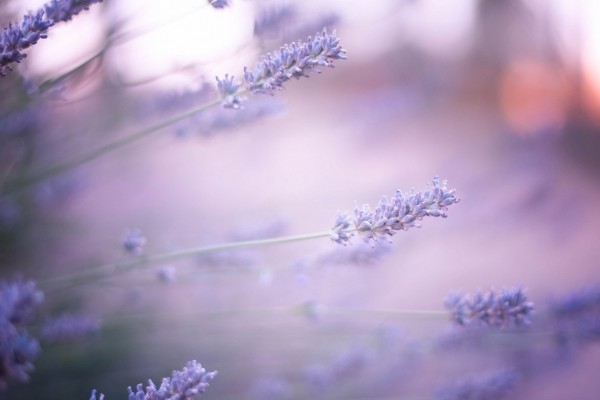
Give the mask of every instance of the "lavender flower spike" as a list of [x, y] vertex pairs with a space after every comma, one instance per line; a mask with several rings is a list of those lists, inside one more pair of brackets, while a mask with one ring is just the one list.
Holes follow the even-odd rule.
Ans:
[[[266, 54], [262, 61], [257, 64], [253, 70], [244, 67], [244, 90], [253, 94], [262, 93], [272, 94], [274, 90], [283, 88], [283, 84], [292, 78], [308, 77], [310, 72], [320, 72], [316, 67], [334, 67], [333, 60], [346, 60], [346, 50], [341, 47], [335, 33], [329, 34], [325, 28], [321, 33], [317, 33], [314, 38], [309, 36], [306, 43], [300, 41], [287, 45], [282, 46], [278, 51]], [[239, 97], [242, 85], [233, 83], [233, 77], [226, 76], [222, 81], [217, 76], [218, 88], [224, 100], [223, 105], [227, 108], [239, 108], [239, 103], [244, 100]]]
[[444, 303], [445, 307], [451, 311], [453, 321], [462, 326], [476, 324], [497, 327], [507, 327], [511, 325], [525, 325], [529, 324], [529, 317], [532, 313], [534, 308], [532, 303], [528, 301], [523, 289], [519, 287], [506, 290], [501, 290], [497, 295], [492, 291], [485, 293], [478, 292], [472, 297], [455, 293], [448, 296]]
[[322, 33], [317, 33], [314, 38], [309, 36], [306, 43], [299, 41], [290, 45], [283, 45], [279, 51], [267, 54], [262, 61], [258, 63], [251, 72], [248, 68], [244, 68], [244, 77], [247, 89], [253, 93], [271, 93], [276, 89], [282, 88], [284, 83], [292, 78], [309, 77], [308, 72], [319, 71], [316, 67], [334, 67], [333, 60], [346, 60], [346, 50], [339, 45], [339, 40], [335, 35], [335, 31], [330, 35], [324, 28]]
[[229, 0], [208, 0], [208, 2], [213, 8], [217, 9], [221, 9], [226, 7], [230, 5], [229, 2]]
[[55, 22], [65, 22], [71, 20], [76, 15], [83, 11], [88, 9], [93, 4], [102, 2], [102, 0], [53, 0], [45, 5], [44, 7], [47, 17]]
[[159, 388], [149, 379], [149, 384], [144, 392], [142, 384], [138, 384], [135, 393], [130, 386], [128, 389], [129, 400], [191, 400], [205, 392], [209, 385], [208, 381], [212, 380], [217, 375], [217, 371], [207, 372], [201, 365], [194, 360], [190, 362], [180, 371], [173, 371], [171, 378], [164, 378]]
[[376, 240], [380, 237], [393, 236], [398, 230], [406, 230], [412, 227], [421, 227], [417, 222], [427, 216], [436, 217], [447, 217], [446, 213], [447, 207], [460, 201], [454, 196], [455, 189], [447, 189], [447, 181], [441, 182], [437, 176], [433, 178], [433, 188], [424, 192], [416, 193], [412, 190], [406, 197], [399, 189], [390, 200], [384, 196], [380, 201], [376, 209], [372, 211], [369, 206], [355, 207], [354, 214], [354, 225], [353, 229], [348, 222], [349, 217], [342, 213], [338, 212], [331, 235], [332, 240], [342, 244], [348, 241], [351, 236], [349, 232], [356, 231], [367, 240]]
[[44, 19], [44, 10], [39, 10], [35, 15], [29, 14], [24, 16], [21, 24], [11, 25], [5, 27], [0, 37], [0, 77], [4, 77], [12, 69], [8, 64], [21, 62], [27, 55], [21, 52], [35, 43], [40, 39], [47, 38], [46, 32], [55, 22], [51, 19]]
[[[98, 400], [97, 395], [96, 396], [97, 391], [94, 389], [93, 389], [90, 396], [89, 400]], [[99, 400], [104, 400], [104, 394], [100, 394], [99, 396]]]

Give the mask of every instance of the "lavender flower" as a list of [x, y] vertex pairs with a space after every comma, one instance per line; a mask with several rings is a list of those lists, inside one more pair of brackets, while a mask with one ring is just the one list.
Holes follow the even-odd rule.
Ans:
[[6, 76], [7, 72], [12, 69], [8, 64], [21, 62], [26, 56], [22, 51], [35, 44], [40, 39], [47, 38], [46, 32], [50, 26], [54, 24], [53, 20], [44, 18], [44, 10], [39, 10], [35, 15], [29, 14], [24, 16], [21, 24], [10, 24], [5, 28], [0, 36], [0, 77]]
[[208, 3], [214, 8], [219, 9], [224, 8], [230, 5], [229, 2], [229, 0], [208, 0]]
[[143, 247], [146, 243], [146, 238], [139, 229], [130, 229], [126, 234], [123, 240], [123, 246], [126, 251], [137, 255], [141, 254], [143, 250]]
[[502, 370], [496, 372], [473, 378], [466, 379], [454, 384], [443, 387], [438, 390], [436, 397], [439, 400], [499, 400], [507, 398], [510, 395], [517, 383], [518, 378], [516, 373], [511, 370]]
[[44, 6], [47, 17], [55, 22], [65, 22], [71, 20], [76, 15], [83, 11], [88, 9], [93, 4], [102, 2], [102, 0], [53, 0]]
[[35, 312], [37, 307], [44, 301], [44, 294], [37, 289], [35, 282], [31, 281], [25, 281], [18, 279], [13, 282], [0, 282], [0, 321], [5, 321], [19, 328], [31, 321]]
[[167, 284], [175, 283], [176, 279], [176, 271], [175, 267], [168, 265], [170, 266], [165, 266], [161, 267], [156, 270], [156, 275], [160, 282]]
[[102, 394], [99, 395], [99, 399], [98, 399], [96, 394], [97, 392], [94, 388], [91, 393], [91, 395], [89, 399], [90, 400], [104, 400], [104, 395]]
[[594, 310], [600, 311], [600, 286], [592, 286], [571, 294], [553, 302], [551, 309], [554, 315], [559, 318], [563, 318], [576, 317]]
[[209, 385], [208, 381], [212, 380], [217, 375], [217, 371], [207, 372], [200, 364], [193, 360], [186, 365], [181, 371], [173, 371], [171, 378], [163, 378], [162, 383], [159, 388], [149, 379], [145, 392], [142, 384], [138, 384], [136, 392], [133, 391], [131, 387], [128, 388], [129, 400], [190, 400], [205, 392]]
[[[283, 84], [292, 78], [309, 77], [309, 72], [318, 71], [317, 67], [334, 67], [333, 61], [347, 59], [346, 52], [339, 44], [339, 40], [334, 33], [330, 35], [325, 28], [321, 33], [317, 33], [315, 37], [309, 37], [306, 43], [300, 41], [281, 47], [279, 51], [267, 54], [262, 61], [257, 64], [252, 71], [246, 67], [244, 71], [245, 90], [254, 94], [261, 93], [273, 94], [274, 90], [283, 88]], [[240, 90], [241, 84], [234, 84], [233, 77], [226, 76], [222, 81], [217, 77], [218, 86], [222, 96], [224, 107], [237, 108], [242, 100]]]
[[368, 266], [372, 266], [381, 262], [385, 255], [391, 252], [391, 245], [386, 241], [377, 241], [372, 245], [364, 242], [350, 247], [342, 247], [336, 246], [334, 249], [319, 256], [317, 260], [317, 264], [324, 265], [345, 265]]
[[47, 38], [46, 31], [57, 22], [68, 21], [75, 15], [84, 10], [87, 10], [91, 4], [100, 2], [103, 0], [53, 0], [34, 14], [31, 13], [24, 16], [20, 26], [11, 24], [5, 28], [0, 37], [0, 77], [6, 76], [7, 72], [12, 69], [8, 64], [21, 62], [26, 56], [22, 51], [37, 43], [39, 39]]
[[533, 303], [528, 301], [523, 289], [519, 287], [506, 290], [501, 290], [497, 295], [492, 291], [485, 293], [478, 292], [471, 297], [455, 293], [448, 296], [444, 303], [445, 307], [451, 311], [453, 321], [459, 325], [469, 325], [473, 324], [497, 327], [506, 327], [512, 325], [521, 326], [529, 323], [529, 317], [533, 311]]
[[235, 83], [233, 76], [229, 77], [227, 73], [222, 81], [216, 76], [218, 90], [223, 100], [222, 104], [224, 108], [228, 108], [239, 109], [244, 99], [240, 96], [236, 94], [240, 88], [241, 84]]
[[29, 379], [29, 373], [34, 369], [33, 362], [37, 357], [40, 352], [39, 342], [33, 338], [24, 330], [19, 331], [12, 325], [6, 321], [0, 321], [0, 388], [4, 387], [8, 379], [15, 379], [24, 382]]
[[68, 342], [80, 340], [95, 334], [100, 330], [100, 323], [98, 319], [88, 315], [63, 314], [63, 315], [48, 321], [43, 326], [41, 332], [41, 337], [48, 342]]
[[422, 193], [411, 192], [405, 197], [399, 189], [392, 198], [383, 197], [375, 210], [371, 211], [369, 205], [364, 205], [360, 208], [356, 206], [354, 212], [354, 228], [350, 228], [350, 217], [338, 211], [331, 234], [331, 239], [338, 243], [345, 244], [351, 237], [351, 231], [356, 231], [364, 237], [366, 241], [375, 240], [380, 237], [393, 236], [398, 230], [407, 230], [412, 227], [421, 227], [417, 222], [427, 216], [447, 218], [446, 212], [447, 207], [460, 201], [454, 195], [455, 189], [448, 190], [446, 181], [441, 183], [437, 175], [433, 180], [433, 188]]
[[28, 374], [33, 368], [33, 362], [41, 350], [38, 341], [30, 336], [28, 332], [23, 328], [24, 324], [30, 322], [38, 306], [43, 302], [44, 296], [42, 292], [38, 291], [34, 282], [19, 279], [13, 282], [0, 282], [0, 387], [6, 385], [6, 381], [11, 378], [23, 381], [28, 381]]
[[270, 33], [277, 32], [284, 25], [289, 23], [297, 14], [296, 6], [292, 4], [288, 4], [271, 8], [263, 11], [255, 21], [254, 26], [254, 35], [261, 36]]

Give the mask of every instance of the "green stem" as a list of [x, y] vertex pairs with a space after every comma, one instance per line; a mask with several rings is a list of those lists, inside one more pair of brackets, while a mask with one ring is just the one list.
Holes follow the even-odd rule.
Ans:
[[6, 183], [2, 191], [6, 194], [17, 191], [24, 188], [79, 166], [83, 165], [114, 151], [136, 142], [147, 136], [173, 124], [191, 116], [221, 103], [221, 99], [219, 99], [179, 114], [113, 142], [80, 155], [74, 157], [63, 163], [37, 173]]
[[46, 291], [59, 290], [113, 277], [115, 274], [122, 273], [132, 270], [139, 267], [143, 267], [162, 262], [172, 261], [196, 255], [217, 252], [253, 247], [276, 244], [319, 238], [330, 236], [331, 231], [312, 233], [274, 238], [227, 243], [215, 245], [202, 246], [162, 253], [151, 256], [141, 256], [126, 262], [115, 262], [90, 268], [67, 276], [51, 279], [41, 283], [42, 288]]

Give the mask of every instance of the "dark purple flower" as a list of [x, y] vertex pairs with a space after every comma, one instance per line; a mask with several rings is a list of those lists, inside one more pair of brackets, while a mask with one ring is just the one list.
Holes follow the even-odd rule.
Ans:
[[48, 38], [46, 33], [49, 27], [54, 24], [54, 20], [44, 18], [44, 10], [40, 10], [35, 14], [28, 14], [24, 16], [21, 24], [9, 24], [0, 35], [0, 77], [4, 77], [11, 69], [9, 64], [21, 62], [26, 56], [22, 51], [35, 44], [40, 39]]

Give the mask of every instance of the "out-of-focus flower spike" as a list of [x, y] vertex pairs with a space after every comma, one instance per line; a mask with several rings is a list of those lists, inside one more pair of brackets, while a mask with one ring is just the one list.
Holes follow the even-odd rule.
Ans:
[[97, 397], [97, 393], [96, 389], [93, 389], [91, 393], [90, 399], [88, 400], [104, 400], [104, 394], [100, 394], [98, 399]]
[[465, 326], [472, 325], [480, 326], [505, 327], [526, 325], [530, 323], [529, 318], [534, 311], [533, 303], [528, 300], [523, 289], [519, 286], [510, 289], [502, 290], [497, 294], [491, 291], [485, 293], [479, 292], [472, 296], [469, 296], [458, 293], [453, 293], [448, 296], [444, 302], [445, 307], [451, 311], [453, 320], [456, 324]]
[[228, 0], [208, 0], [208, 2], [212, 7], [216, 9], [220, 9], [228, 7], [230, 5], [230, 1]]

